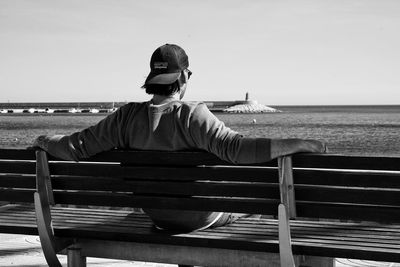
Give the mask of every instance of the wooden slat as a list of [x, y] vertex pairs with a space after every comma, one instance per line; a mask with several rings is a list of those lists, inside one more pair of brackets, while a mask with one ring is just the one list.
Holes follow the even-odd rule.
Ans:
[[66, 177], [54, 177], [52, 180], [53, 188], [60, 190], [78, 190], [101, 191], [130, 192], [136, 194], [160, 194], [164, 195], [203, 196], [248, 197], [255, 198], [271, 198], [275, 199], [279, 197], [278, 187], [276, 184], [254, 183], [217, 182], [189, 182], [160, 181], [126, 180], [119, 178], [103, 178], [81, 177]]
[[[73, 177], [58, 177], [53, 179], [54, 189], [84, 190], [94, 190], [121, 191], [146, 194], [182, 195], [187, 196], [195, 195], [202, 196], [225, 196], [248, 197], [278, 199], [279, 193], [276, 184], [263, 184], [259, 183], [253, 184], [232, 183], [198, 182], [188, 182], [184, 183], [180, 182], [146, 181], [128, 181], [105, 178], [97, 178], [85, 179]], [[323, 202], [349, 203], [364, 204], [385, 205], [400, 206], [400, 189], [359, 188], [345, 187], [334, 186], [336, 187], [319, 186], [295, 185], [297, 200]]]
[[298, 154], [293, 157], [293, 167], [312, 168], [320, 168], [343, 169], [353, 169], [376, 170], [385, 170], [400, 171], [400, 157], [386, 157], [382, 156], [378, 157], [358, 156], [346, 156], [342, 155], [322, 154]]
[[12, 234], [33, 235], [38, 235], [37, 227], [33, 224], [27, 225], [16, 225], [13, 223], [7, 225], [5, 224], [0, 224], [0, 231], [1, 233]]
[[[95, 159], [102, 160], [107, 160], [111, 158], [128, 165], [143, 165], [148, 164], [153, 165], [155, 161], [163, 165], [176, 165], [177, 161], [181, 165], [221, 165], [230, 164], [220, 160], [214, 155], [204, 152], [194, 152], [190, 151], [186, 152], [171, 152], [149, 151], [113, 151], [98, 155]], [[400, 170], [400, 157], [384, 157], [362, 156], [350, 156], [326, 154], [299, 154], [294, 156], [294, 166], [297, 167], [329, 168], [348, 169], [386, 170]], [[252, 164], [250, 165], [269, 166], [277, 166], [276, 160], [267, 163], [257, 164]]]
[[[235, 167], [231, 169], [223, 167], [185, 168], [181, 169], [175, 168], [157, 168], [143, 167], [130, 167], [125, 170], [118, 165], [98, 165], [94, 166], [90, 164], [76, 165], [71, 165], [68, 163], [62, 163], [56, 167], [53, 162], [53, 174], [78, 175], [83, 175], [96, 176], [96, 174], [102, 177], [109, 175], [113, 177], [123, 177], [133, 179], [154, 179], [167, 180], [172, 178], [166, 176], [165, 173], [174, 172], [173, 179], [187, 180], [202, 179], [207, 178], [211, 180], [245, 180], [249, 182], [263, 182], [272, 183], [277, 182], [277, 170], [258, 168], [254, 169]], [[295, 184], [302, 184], [325, 185], [341, 186], [340, 185], [360, 187], [400, 188], [400, 174], [391, 172], [382, 173], [360, 172], [317, 170], [303, 170], [295, 169], [294, 174]], [[31, 169], [34, 163], [27, 163], [3, 162], [7, 167], [2, 166], [0, 160], [0, 167], [2, 172], [23, 173], [28, 167], [29, 173], [33, 174], [33, 169]], [[12, 176], [0, 176], [0, 186], [4, 186], [12, 185]], [[23, 179], [22, 187], [26, 181], [27, 186], [31, 183], [28, 178], [20, 177], [19, 184]], [[99, 170], [96, 172], [92, 169]], [[20, 172], [22, 166], [24, 166]]]
[[34, 192], [33, 190], [23, 189], [10, 189], [0, 188], [0, 201], [15, 202], [24, 202], [33, 203], [33, 196]]
[[[179, 161], [179, 165], [193, 166], [198, 165], [223, 165], [230, 164], [217, 158], [215, 155], [200, 151], [169, 152], [153, 151], [123, 151], [117, 150], [115, 151], [103, 152], [89, 159], [82, 160], [84, 161], [122, 162], [126, 165], [154, 165], [154, 162], [158, 162], [160, 165], [169, 166], [175, 166]], [[359, 169], [376, 170], [389, 170], [400, 171], [400, 157], [354, 156], [350, 156], [327, 154], [298, 154], [294, 156], [294, 167], [317, 168]], [[15, 149], [0, 149], [0, 159], [20, 159], [35, 160], [34, 150]], [[277, 166], [276, 160], [271, 162], [253, 165], [266, 166]], [[53, 157], [48, 157], [52, 160], [60, 160]]]
[[[371, 226], [367, 228], [365, 225], [358, 225], [365, 228], [362, 231], [344, 227], [339, 223], [333, 227], [326, 227], [325, 229], [323, 224], [313, 225], [305, 221], [291, 221], [291, 229], [294, 236], [311, 239], [321, 239], [322, 236], [326, 240], [340, 241], [346, 240], [350, 242], [368, 242], [375, 245], [379, 244], [382, 248], [387, 247], [396, 247], [400, 249], [399, 239], [400, 240], [399, 232], [391, 232], [383, 230], [379, 231], [374, 230]], [[276, 232], [277, 223], [274, 222], [263, 225], [264, 221], [260, 221], [260, 226], [255, 223], [251, 224], [247, 224], [246, 218], [241, 220], [231, 225], [228, 225], [222, 228], [207, 230], [203, 230], [206, 232], [210, 231], [227, 234], [231, 233], [240, 234], [245, 234], [257, 240], [257, 236], [270, 235], [277, 236], [277, 230]]]
[[294, 169], [294, 174], [295, 184], [329, 185], [335, 186], [364, 187], [391, 188], [400, 188], [400, 173], [391, 171], [385, 172], [381, 171], [377, 172], [355, 171], [331, 170], [314, 170]]
[[26, 188], [33, 189], [36, 187], [35, 176], [33, 175], [28, 175], [8, 174], [3, 174], [5, 175], [0, 175], [0, 187], [19, 188]]
[[[150, 151], [128, 151], [116, 150], [101, 153], [92, 157], [89, 159], [82, 159], [81, 161], [113, 162], [123, 162], [124, 164], [137, 165], [154, 165], [154, 162], [158, 162], [161, 165], [174, 165], [178, 162], [182, 165], [192, 166], [195, 165], [224, 165], [229, 163], [221, 160], [214, 155], [202, 151], [194, 152], [172, 152]], [[35, 150], [15, 149], [0, 149], [0, 159], [19, 160], [35, 160]], [[61, 160], [50, 156], [48, 160]]]
[[93, 177], [116, 177], [138, 179], [150, 179], [173, 180], [210, 180], [221, 181], [225, 180], [253, 182], [264, 182], [267, 180], [273, 180], [277, 183], [278, 179], [277, 170], [269, 168], [255, 168], [232, 166], [234, 167], [216, 167], [218, 166], [208, 167], [159, 167], [155, 166], [141, 167], [122, 167], [117, 164], [104, 164], [82, 163], [50, 163], [50, 171], [52, 175], [92, 176]]
[[400, 189], [356, 188], [344, 187], [310, 186], [298, 185], [295, 187], [296, 195], [296, 200], [301, 201], [345, 203], [362, 204], [369, 204], [377, 206], [383, 205], [396, 206], [400, 207]]
[[20, 149], [0, 149], [0, 159], [17, 160], [35, 160], [35, 152], [34, 150]]
[[400, 223], [400, 208], [398, 207], [385, 206], [363, 205], [338, 204], [332, 203], [319, 203], [302, 201], [296, 202], [297, 213], [298, 217], [319, 218], [324, 218], [339, 219], [350, 220], [371, 221], [385, 223]]
[[108, 161], [111, 157], [112, 161], [122, 162], [126, 165], [154, 165], [154, 163], [162, 165], [170, 165], [175, 166], [178, 162], [180, 166], [210, 165], [224, 165], [228, 163], [222, 160], [215, 156], [209, 153], [199, 151], [197, 152], [192, 151], [174, 152], [150, 151], [113, 151], [105, 153], [101, 153], [91, 158], [90, 160], [97, 161]]
[[4, 160], [0, 160], [0, 173], [6, 173], [25, 174], [35, 174], [35, 162], [33, 161], [18, 161]]
[[[97, 208], [99, 209], [91, 208], [77, 208], [54, 206], [52, 209], [52, 213], [55, 216], [77, 216], [78, 218], [85, 219], [97, 218], [104, 219], [108, 216], [107, 220], [111, 219], [120, 220], [133, 213], [129, 210], [121, 210], [105, 209]], [[22, 204], [24, 205], [16, 204], [10, 204], [11, 207], [4, 210], [0, 212], [0, 217], [13, 217], [18, 215], [16, 214], [22, 214], [31, 216], [33, 218], [35, 217], [35, 213], [34, 206], [29, 204]], [[138, 213], [134, 212], [134, 217], [136, 220], [145, 219], [149, 220], [146, 215], [142, 213]]]
[[129, 207], [152, 208], [187, 210], [210, 211], [221, 211], [245, 213], [276, 214], [278, 201], [276, 200], [254, 199], [215, 198], [201, 198], [191, 197], [183, 198], [148, 196], [137, 196], [129, 194], [84, 193], [78, 192], [54, 192], [54, 194], [56, 203], [61, 204], [87, 205], [110, 206]]

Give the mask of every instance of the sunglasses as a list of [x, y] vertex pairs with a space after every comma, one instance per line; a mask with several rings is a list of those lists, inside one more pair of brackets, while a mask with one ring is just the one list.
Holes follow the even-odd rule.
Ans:
[[188, 78], [189, 80], [192, 74], [192, 72], [188, 69], [186, 69], [188, 76]]

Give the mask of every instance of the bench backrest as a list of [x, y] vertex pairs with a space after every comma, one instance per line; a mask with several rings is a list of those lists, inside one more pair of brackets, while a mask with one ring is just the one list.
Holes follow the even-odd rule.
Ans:
[[[55, 204], [97, 205], [102, 206], [154, 208], [212, 211], [223, 211], [277, 215], [277, 209], [280, 199], [277, 160], [263, 164], [240, 166], [225, 162], [208, 153], [200, 152], [115, 151], [110, 151], [81, 162], [73, 162], [57, 161], [53, 158], [48, 159]], [[400, 158], [342, 156], [338, 155], [302, 155], [293, 156], [293, 174], [297, 217], [326, 218], [391, 222], [400, 222]], [[0, 201], [33, 202], [33, 193], [36, 188], [35, 176], [36, 166], [34, 151], [18, 150], [0, 150]]]

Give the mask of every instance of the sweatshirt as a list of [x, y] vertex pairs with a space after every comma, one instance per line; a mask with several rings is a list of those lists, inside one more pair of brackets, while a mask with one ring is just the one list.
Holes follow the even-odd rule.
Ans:
[[[100, 152], [117, 148], [124, 149], [171, 151], [198, 149], [207, 151], [228, 162], [241, 164], [266, 162], [270, 160], [270, 138], [247, 138], [225, 126], [215, 115], [211, 113], [205, 104], [200, 102], [188, 102], [173, 100], [164, 104], [154, 105], [151, 101], [126, 104], [105, 118], [95, 125], [81, 131], [68, 135], [46, 136], [39, 138], [39, 146], [54, 156], [59, 158], [78, 161], [83, 158], [87, 158]], [[194, 230], [207, 228], [220, 218], [222, 212], [196, 212], [172, 210], [143, 209], [159, 228], [178, 230]]]

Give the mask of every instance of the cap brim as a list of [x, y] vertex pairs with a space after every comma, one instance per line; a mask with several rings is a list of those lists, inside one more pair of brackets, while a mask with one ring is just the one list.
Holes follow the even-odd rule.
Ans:
[[181, 73], [181, 72], [177, 73], [168, 73], [160, 74], [150, 73], [147, 78], [145, 82], [145, 84], [171, 84], [175, 82], [180, 77]]

